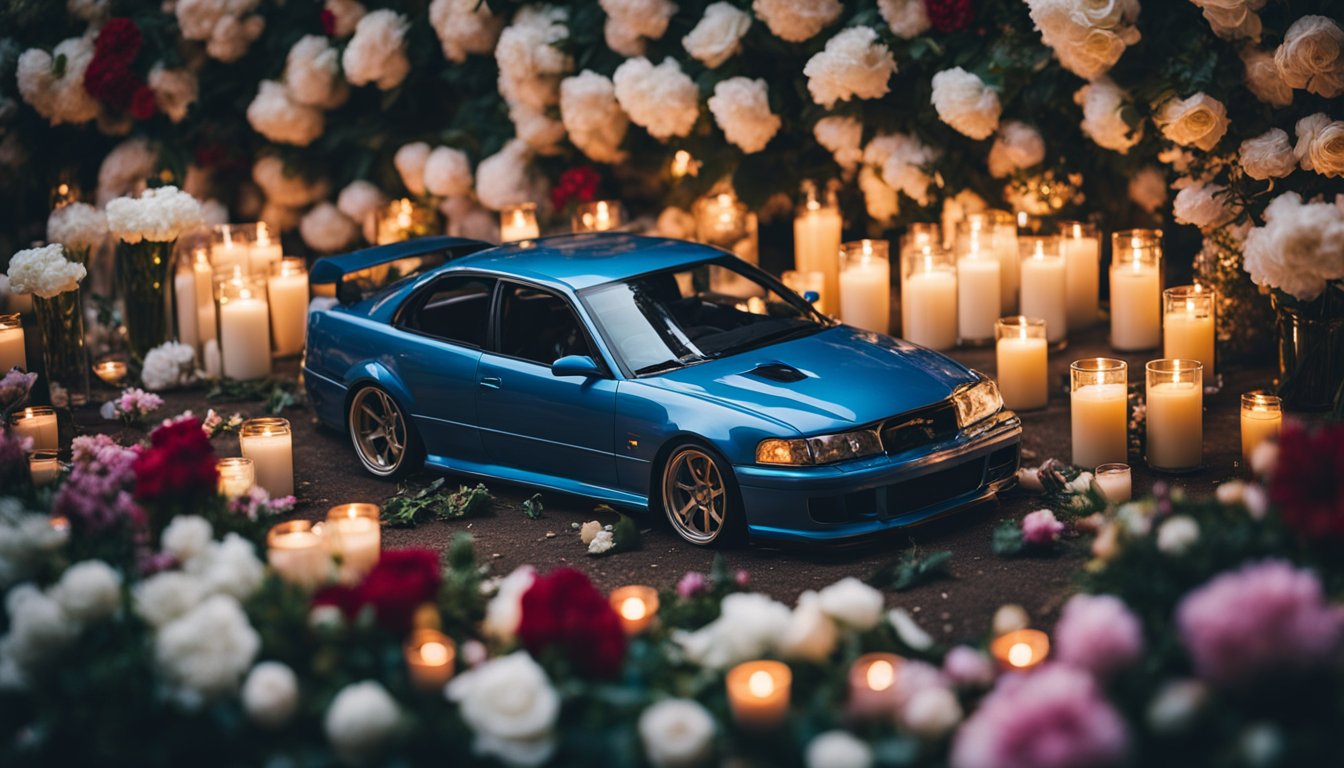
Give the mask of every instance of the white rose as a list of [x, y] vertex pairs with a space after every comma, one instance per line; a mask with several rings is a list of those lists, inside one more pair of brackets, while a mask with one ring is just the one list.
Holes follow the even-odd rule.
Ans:
[[1239, 149], [1240, 166], [1251, 179], [1263, 180], [1288, 176], [1296, 169], [1298, 161], [1288, 134], [1283, 129], [1273, 128], [1259, 136], [1243, 141]]
[[832, 619], [823, 612], [816, 592], [808, 590], [802, 593], [786, 627], [779, 640], [779, 648], [785, 658], [823, 663], [835, 649], [839, 633]]
[[638, 722], [638, 730], [646, 757], [654, 768], [689, 768], [705, 764], [712, 754], [716, 727], [714, 719], [704, 707], [694, 700], [684, 699], [666, 699], [650, 706], [641, 713]]
[[1130, 200], [1150, 214], [1155, 213], [1166, 204], [1168, 197], [1168, 190], [1165, 174], [1155, 166], [1149, 165], [1140, 169], [1130, 180], [1127, 191]]
[[187, 563], [206, 552], [212, 543], [213, 531], [211, 524], [204, 517], [182, 515], [173, 518], [161, 533], [161, 545], [164, 551], [172, 555], [181, 563]]
[[289, 90], [282, 84], [268, 79], [260, 83], [258, 93], [246, 110], [246, 116], [253, 129], [272, 142], [306, 147], [325, 131], [325, 119], [321, 110], [300, 103], [292, 99]]
[[723, 669], [740, 662], [759, 657], [775, 646], [788, 625], [792, 614], [788, 608], [765, 595], [757, 593], [733, 593], [724, 598], [718, 618], [694, 632], [682, 632], [674, 635], [674, 641], [678, 643], [689, 660], [701, 666], [713, 669]]
[[93, 621], [110, 616], [120, 608], [122, 579], [119, 573], [102, 560], [87, 560], [75, 564], [66, 569], [57, 583], [50, 590], [51, 596], [72, 620], [83, 622]]
[[1193, 225], [1203, 230], [1221, 226], [1233, 220], [1239, 211], [1229, 202], [1226, 188], [1221, 185], [1209, 183], [1193, 182], [1180, 189], [1173, 202], [1173, 214], [1177, 222]]
[[430, 22], [440, 40], [445, 57], [456, 64], [464, 62], [468, 54], [488, 54], [493, 52], [503, 26], [503, 20], [493, 15], [488, 5], [477, 0], [432, 0], [429, 10]]
[[1184, 554], [1198, 540], [1200, 533], [1199, 525], [1193, 518], [1187, 515], [1176, 515], [1163, 522], [1158, 529], [1156, 539], [1157, 548], [1163, 553], [1168, 555], [1177, 556]]
[[1328, 281], [1344, 278], [1344, 210], [1330, 203], [1304, 203], [1297, 193], [1289, 192], [1279, 196], [1268, 205], [1264, 213], [1265, 226], [1252, 228], [1247, 235], [1243, 250], [1243, 266], [1256, 284], [1280, 289], [1301, 300], [1309, 301], [1322, 294]]
[[884, 602], [881, 592], [853, 577], [847, 577], [824, 588], [818, 594], [820, 609], [837, 621], [853, 629], [864, 631], [874, 628], [881, 622]]
[[830, 152], [838, 165], [847, 172], [851, 172], [863, 158], [863, 151], [861, 146], [863, 126], [855, 117], [829, 116], [818, 121], [813, 128], [813, 134], [818, 143]]
[[874, 755], [868, 744], [846, 731], [834, 730], [820, 733], [808, 745], [805, 755], [806, 768], [871, 768], [874, 762]]
[[64, 292], [77, 289], [86, 272], [84, 265], [67, 259], [60, 243], [19, 251], [11, 257], [7, 271], [10, 292], [17, 294], [33, 294], [45, 298], [52, 298]]
[[431, 152], [431, 147], [425, 142], [414, 142], [401, 146], [394, 155], [394, 165], [397, 170], [404, 185], [412, 195], [420, 196], [425, 194], [424, 173], [425, 165]]
[[324, 718], [324, 730], [339, 762], [348, 765], [357, 765], [372, 762], [394, 736], [401, 720], [401, 710], [397, 703], [382, 685], [376, 681], [369, 680], [347, 685], [333, 699]]
[[752, 79], [744, 77], [734, 77], [716, 83], [713, 95], [708, 100], [707, 104], [716, 122], [729, 142], [738, 146], [745, 153], [750, 154], [763, 150], [782, 125], [782, 119], [771, 112], [766, 81], [762, 79]]
[[627, 156], [619, 149], [628, 131], [629, 120], [617, 101], [613, 81], [587, 69], [577, 75], [566, 78], [560, 83], [560, 110], [564, 129], [568, 132], [570, 141], [589, 158], [598, 162], [611, 163], [619, 162]]
[[963, 711], [955, 694], [946, 688], [939, 685], [920, 689], [911, 695], [902, 708], [900, 716], [901, 722], [915, 735], [928, 740], [940, 739], [947, 734], [962, 721]]
[[431, 194], [444, 197], [463, 195], [471, 191], [473, 183], [470, 161], [465, 153], [457, 149], [442, 146], [433, 150], [426, 159], [423, 172], [423, 179], [426, 190]]
[[206, 587], [199, 579], [179, 571], [164, 571], [148, 578], [135, 585], [133, 593], [133, 603], [136, 614], [154, 627], [160, 627], [182, 616], [198, 604], [206, 595]]
[[931, 26], [924, 0], [878, 0], [878, 9], [883, 18], [896, 36], [908, 40], [926, 32]]
[[497, 758], [509, 766], [538, 766], [548, 761], [555, 749], [555, 727], [560, 711], [560, 699], [543, 669], [523, 650], [489, 661], [451, 681], [446, 690], [449, 700], [459, 703], [462, 718], [475, 734], [473, 750], [477, 755]]
[[716, 68], [739, 51], [741, 40], [751, 25], [751, 16], [726, 2], [714, 2], [705, 8], [703, 17], [682, 40], [683, 46], [690, 55], [711, 69]]
[[754, 0], [752, 7], [757, 18], [764, 22], [774, 35], [789, 42], [803, 42], [813, 37], [837, 18], [844, 8], [838, 0]]
[[939, 72], [933, 76], [931, 101], [941, 119], [960, 133], [977, 140], [986, 138], [998, 128], [1001, 108], [997, 90], [987, 86], [978, 76], [959, 67]]
[[1274, 54], [1247, 45], [1241, 50], [1240, 55], [1244, 68], [1244, 78], [1247, 88], [1262, 102], [1278, 107], [1288, 106], [1293, 101], [1293, 88], [1288, 85], [1274, 60]]
[[1274, 60], [1286, 84], [1297, 89], [1303, 89], [1325, 98], [1335, 98], [1344, 93], [1344, 31], [1335, 20], [1325, 16], [1309, 15], [1298, 19], [1288, 28], [1283, 41], [1275, 52]]
[[223, 595], [215, 595], [207, 598], [180, 617], [163, 626], [157, 633], [154, 646], [155, 659], [165, 678], [192, 693], [206, 697], [234, 693], [260, 648], [260, 639], [236, 600]]
[[1042, 162], [1045, 156], [1044, 142], [1041, 135], [1033, 126], [1017, 121], [1008, 121], [1002, 125], [989, 153], [988, 160], [988, 168], [991, 175], [996, 178], [1004, 178], [1016, 171], [1034, 166]]
[[535, 569], [531, 566], [521, 566], [500, 581], [494, 595], [487, 604], [483, 625], [483, 629], [486, 635], [505, 642], [512, 642], [521, 619], [521, 600], [524, 593], [532, 586], [536, 576]]
[[627, 59], [618, 67], [613, 76], [615, 97], [632, 122], [645, 128], [651, 136], [662, 141], [675, 136], [685, 136], [689, 134], [699, 115], [698, 91], [693, 80], [683, 72], [675, 59], [668, 58], [656, 67], [643, 57]]
[[1304, 170], [1313, 171], [1324, 176], [1344, 176], [1344, 122], [1331, 120], [1321, 112], [1300, 119], [1296, 125], [1297, 143], [1294, 149], [1295, 156]]
[[367, 14], [357, 23], [354, 35], [343, 52], [341, 61], [347, 80], [357, 86], [373, 83], [381, 90], [386, 91], [399, 86], [411, 69], [406, 55], [404, 39], [409, 29], [408, 18], [389, 9], [380, 9]]
[[254, 666], [242, 686], [241, 698], [244, 711], [253, 723], [266, 730], [278, 730], [288, 723], [297, 708], [299, 695], [297, 677], [290, 667], [278, 661], [265, 661]]
[[1084, 79], [1091, 80], [1103, 74], [1117, 62], [1128, 46], [1138, 42], [1141, 37], [1135, 25], [1139, 12], [1138, 0], [1090, 0], [1083, 2], [1068, 0], [1026, 0], [1030, 15], [1046, 46], [1051, 48], [1063, 67]]
[[1190, 0], [1199, 8], [1215, 33], [1221, 38], [1230, 40], [1245, 39], [1258, 40], [1262, 30], [1262, 23], [1256, 11], [1265, 5], [1266, 0]]
[[1229, 123], [1225, 106], [1218, 100], [1201, 91], [1185, 99], [1172, 97], [1162, 104], [1155, 116], [1155, 120], [1165, 137], [1177, 144], [1184, 146], [1193, 146], [1207, 152], [1213, 149], [1226, 133]]
[[1074, 100], [1082, 109], [1084, 116], [1081, 125], [1082, 129], [1098, 146], [1125, 154], [1143, 137], [1142, 125], [1131, 128], [1124, 118], [1122, 113], [1130, 104], [1130, 96], [1109, 78], [1103, 76], [1080, 88], [1074, 95]]
[[325, 253], [332, 253], [345, 249], [359, 234], [359, 227], [331, 203], [325, 201], [311, 208], [301, 219], [299, 229], [304, 243], [315, 250]]
[[856, 97], [860, 99], [874, 99], [888, 94], [890, 77], [897, 69], [894, 57], [889, 47], [880, 42], [876, 31], [867, 27], [852, 27], [841, 31], [828, 40], [823, 50], [812, 56], [805, 65], [804, 74], [808, 79], [808, 89], [814, 102], [829, 109], [838, 101], [848, 101]]

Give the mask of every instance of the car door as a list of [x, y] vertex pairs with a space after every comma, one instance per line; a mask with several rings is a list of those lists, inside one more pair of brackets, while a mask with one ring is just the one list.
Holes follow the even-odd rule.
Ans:
[[428, 454], [477, 461], [484, 459], [476, 423], [477, 371], [487, 340], [496, 279], [485, 276], [449, 273], [438, 278], [408, 300], [408, 305], [396, 320], [403, 336], [395, 354], [396, 365], [414, 400], [412, 415]]
[[[613, 426], [617, 381], [607, 371], [589, 335], [569, 301], [554, 291], [501, 279], [495, 306], [494, 346], [483, 354], [477, 373], [477, 422], [485, 452], [492, 463], [609, 488], [615, 485], [615, 462], [613, 454]], [[598, 362], [605, 374], [599, 377], [559, 377], [552, 375], [551, 362], [568, 355], [588, 355]]]

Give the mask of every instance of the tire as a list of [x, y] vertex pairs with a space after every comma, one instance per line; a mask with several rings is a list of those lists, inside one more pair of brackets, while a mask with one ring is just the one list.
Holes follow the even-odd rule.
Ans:
[[367, 472], [378, 477], [391, 479], [399, 478], [416, 471], [423, 465], [424, 455], [422, 444], [399, 404], [388, 392], [374, 385], [363, 385], [351, 396], [347, 410], [347, 429], [357, 456]]
[[668, 455], [660, 470], [657, 488], [664, 513], [674, 532], [684, 540], [694, 545], [708, 547], [728, 547], [743, 544], [746, 538], [745, 516], [737, 486], [730, 465], [711, 449], [698, 443], [685, 443], [675, 447]]

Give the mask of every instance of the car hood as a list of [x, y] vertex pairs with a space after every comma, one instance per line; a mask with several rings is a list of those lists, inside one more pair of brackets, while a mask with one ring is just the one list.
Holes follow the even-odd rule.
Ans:
[[641, 384], [687, 394], [733, 408], [762, 414], [805, 435], [821, 434], [875, 422], [942, 401], [958, 388], [977, 379], [972, 371], [946, 356], [901, 340], [845, 326], [838, 326], [801, 338], [777, 343], [725, 358], [707, 361], [656, 376], [639, 379]]

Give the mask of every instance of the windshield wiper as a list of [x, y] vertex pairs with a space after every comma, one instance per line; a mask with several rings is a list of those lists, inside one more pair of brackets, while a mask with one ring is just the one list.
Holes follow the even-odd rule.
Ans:
[[656, 374], [685, 367], [696, 363], [705, 362], [708, 358], [692, 354], [688, 354], [676, 359], [670, 359], [662, 362], [649, 365], [634, 371], [636, 376]]

